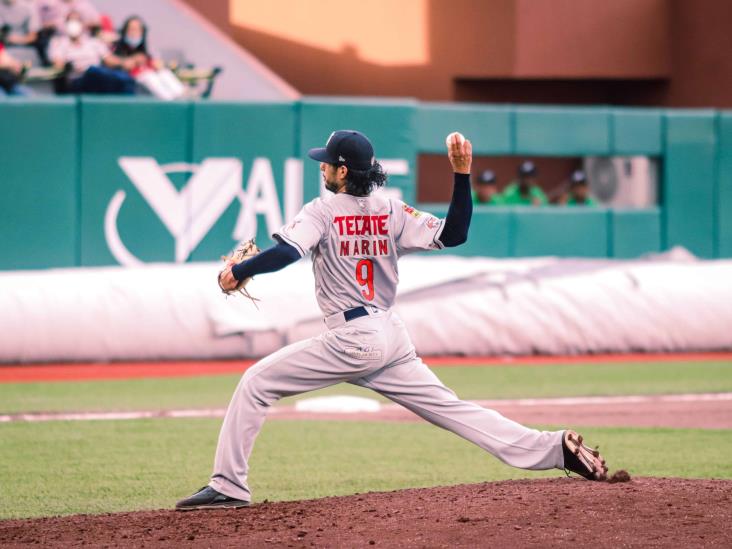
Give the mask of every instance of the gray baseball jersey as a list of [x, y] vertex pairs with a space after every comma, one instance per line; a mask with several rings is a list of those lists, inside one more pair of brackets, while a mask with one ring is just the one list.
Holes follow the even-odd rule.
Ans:
[[302, 256], [312, 250], [317, 301], [324, 314], [329, 315], [364, 305], [386, 310], [394, 304], [398, 279], [398, 257], [410, 252], [443, 248], [439, 238], [444, 222], [430, 214], [418, 211], [401, 201], [378, 196], [359, 197], [342, 193], [323, 198], [317, 198], [306, 205], [291, 223], [282, 227], [274, 236], [295, 247]]
[[[250, 454], [270, 406], [283, 397], [323, 388], [344, 381], [371, 389], [400, 404], [430, 422], [451, 431], [476, 444], [508, 464], [527, 469], [545, 469], [563, 466], [562, 431], [548, 432], [527, 428], [477, 404], [461, 400], [438, 379], [416, 354], [404, 324], [390, 308], [394, 301], [398, 279], [397, 258], [408, 252], [442, 248], [443, 221], [429, 214], [417, 211], [400, 201], [377, 196], [357, 197], [342, 193], [308, 203], [292, 222], [275, 233], [275, 237], [295, 247], [302, 256], [312, 250], [317, 300], [326, 317], [327, 331], [310, 339], [291, 344], [260, 360], [244, 374], [228, 408], [219, 437], [210, 487], [232, 498], [249, 502], [251, 494], [248, 484]], [[369, 315], [349, 320], [340, 312], [365, 305]]]

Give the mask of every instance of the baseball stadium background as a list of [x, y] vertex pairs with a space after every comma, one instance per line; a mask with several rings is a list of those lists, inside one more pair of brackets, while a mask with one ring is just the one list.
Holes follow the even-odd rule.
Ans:
[[[30, 97], [0, 97], [0, 546], [63, 545], [418, 546], [564, 545], [730, 546], [732, 510], [732, 147], [732, 6], [724, 0], [439, 0], [367, 1], [229, 0], [94, 0], [92, 4], [117, 27], [132, 13], [145, 19], [152, 47], [190, 89], [188, 98], [164, 102], [147, 94], [56, 96], [32, 48], [7, 48], [25, 64]], [[276, 274], [259, 276], [249, 287], [261, 302], [223, 297], [215, 283], [220, 256], [253, 236], [261, 246], [308, 201], [323, 193], [318, 168], [304, 153], [341, 127], [367, 134], [390, 177], [387, 191], [419, 209], [445, 216], [452, 186], [444, 136], [458, 130], [474, 143], [473, 180], [490, 168], [505, 188], [524, 159], [536, 163], [539, 183], [550, 198], [567, 191], [570, 173], [583, 169], [597, 206], [475, 206], [468, 242], [457, 248], [403, 259], [397, 309], [426, 363], [462, 398], [474, 400], [523, 423], [547, 429], [576, 428], [599, 445], [612, 470], [628, 470], [630, 482], [600, 484], [515, 469], [367, 391], [346, 384], [284, 400], [274, 408], [255, 446], [250, 479], [256, 506], [235, 512], [176, 514], [169, 509], [208, 479], [221, 418], [239, 377], [257, 358], [323, 330], [308, 258]]]

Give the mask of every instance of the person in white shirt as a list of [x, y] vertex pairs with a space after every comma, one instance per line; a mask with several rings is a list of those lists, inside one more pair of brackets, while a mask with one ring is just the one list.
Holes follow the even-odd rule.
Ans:
[[17, 0], [0, 0], [0, 27], [3, 30], [5, 46], [31, 46], [35, 43], [38, 31], [40, 27], [37, 13], [31, 4]]
[[120, 60], [110, 52], [107, 46], [100, 40], [89, 35], [86, 30], [82, 18], [78, 12], [73, 11], [68, 14], [65, 25], [65, 34], [53, 38], [49, 47], [49, 56], [55, 66], [60, 69], [68, 67], [69, 71], [63, 91], [72, 93], [115, 94], [135, 94], [135, 81], [129, 74], [114, 67], [120, 66]]
[[96, 8], [87, 0], [35, 0], [36, 9], [40, 26], [35, 44], [41, 63], [45, 66], [50, 66], [52, 63], [48, 55], [48, 48], [53, 37], [65, 33], [65, 22], [70, 12], [74, 11], [78, 13], [87, 31], [91, 33], [96, 28], [100, 26], [101, 18]]
[[121, 68], [127, 71], [141, 85], [159, 99], [172, 100], [181, 98], [186, 95], [186, 88], [170, 70], [166, 68], [160, 60], [155, 58], [150, 54], [147, 43], [147, 27], [139, 16], [131, 16], [125, 22], [121, 30], [119, 40], [112, 45], [112, 53], [119, 59]]

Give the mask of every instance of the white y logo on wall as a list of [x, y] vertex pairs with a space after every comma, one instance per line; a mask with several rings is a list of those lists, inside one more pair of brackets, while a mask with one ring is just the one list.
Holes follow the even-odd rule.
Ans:
[[[243, 176], [243, 164], [238, 158], [208, 158], [200, 164], [176, 163], [160, 165], [153, 157], [120, 157], [118, 164], [175, 239], [175, 262], [184, 263], [234, 200], [239, 200], [240, 210], [232, 235], [232, 240], [239, 241], [256, 237], [258, 215], [265, 215], [268, 234], [276, 232], [283, 224], [282, 210], [284, 210], [284, 222], [289, 223], [302, 208], [303, 198], [303, 184], [302, 161], [294, 158], [286, 159], [284, 166], [284, 180], [283, 209], [280, 205], [271, 164], [268, 158], [256, 158], [252, 165], [246, 187], [242, 188]], [[135, 266], [144, 264], [124, 244], [119, 234], [117, 220], [126, 196], [125, 190], [118, 190], [112, 198], [105, 213], [104, 228], [107, 244], [114, 258], [123, 266]], [[401, 159], [383, 159], [381, 163], [389, 175], [407, 175], [409, 171], [408, 161]], [[167, 175], [176, 173], [192, 174], [180, 192]], [[385, 189], [391, 195], [401, 199], [400, 189]], [[327, 193], [321, 184], [321, 194]]]
[[[235, 158], [207, 158], [200, 164], [175, 163], [160, 165], [152, 157], [123, 157], [118, 160], [120, 166], [136, 188], [158, 216], [175, 241], [175, 262], [184, 262], [234, 200], [238, 200], [242, 205], [232, 235], [235, 241], [256, 237], [257, 215], [264, 214], [270, 235], [282, 226], [283, 220], [270, 160], [263, 158], [254, 159], [245, 191], [242, 187], [243, 175], [242, 161]], [[105, 216], [105, 236], [111, 253], [119, 263], [125, 266], [141, 265], [143, 262], [133, 255], [122, 242], [117, 225], [118, 214], [126, 197], [125, 191], [119, 189], [110, 201]], [[284, 207], [286, 220], [292, 219], [302, 206], [302, 165], [299, 159], [287, 159], [285, 163]], [[186, 172], [192, 174], [185, 185], [179, 192], [169, 178], [168, 174]]]

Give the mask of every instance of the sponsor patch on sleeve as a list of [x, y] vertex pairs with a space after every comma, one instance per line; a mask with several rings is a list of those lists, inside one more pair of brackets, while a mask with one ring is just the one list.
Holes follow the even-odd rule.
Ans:
[[406, 213], [416, 218], [420, 217], [422, 214], [421, 212], [412, 207], [407, 205], [408, 204], [404, 204], [403, 208]]

